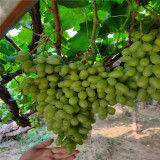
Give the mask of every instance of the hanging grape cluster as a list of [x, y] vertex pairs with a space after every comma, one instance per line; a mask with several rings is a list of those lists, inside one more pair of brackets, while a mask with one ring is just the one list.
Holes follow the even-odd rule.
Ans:
[[40, 127], [41, 125], [41, 121], [39, 116], [37, 115], [33, 115], [35, 116], [30, 116], [29, 118], [29, 122], [30, 122], [32, 127]]
[[29, 52], [23, 51], [18, 52], [17, 59], [20, 62], [26, 73], [31, 72], [37, 74], [38, 78], [33, 78], [29, 77], [25, 79], [25, 83], [20, 85], [19, 88], [22, 89], [25, 95], [31, 93], [32, 101], [38, 103], [37, 110], [39, 115], [44, 118], [48, 130], [53, 132], [58, 135], [56, 142], [57, 146], [61, 145], [62, 147], [66, 147], [67, 153], [71, 154], [76, 147], [77, 144], [83, 144], [83, 140], [87, 138], [87, 135], [92, 128], [92, 124], [95, 123], [94, 115], [97, 113], [99, 118], [104, 121], [108, 114], [113, 115], [115, 114], [115, 109], [110, 107], [118, 103], [129, 106], [134, 106], [136, 98], [144, 102], [151, 98], [156, 100], [160, 100], [160, 30], [155, 29], [144, 35], [136, 39], [137, 41], [133, 43], [130, 47], [123, 50], [122, 53], [123, 56], [120, 60], [125, 63], [124, 67], [120, 66], [115, 68], [112, 72], [107, 68], [104, 67], [102, 62], [96, 62], [92, 65], [85, 65], [80, 62], [77, 62], [68, 64], [64, 64], [62, 57], [55, 55], [51, 55], [47, 57], [43, 55], [39, 55], [33, 58]]
[[134, 98], [138, 98], [140, 101], [145, 102], [149, 100], [151, 98], [159, 102], [160, 98], [160, 27], [157, 31], [157, 29], [152, 30], [147, 34], [141, 35], [141, 34], [137, 32], [133, 33], [135, 42], [128, 48], [124, 49], [122, 52], [123, 57], [120, 58], [121, 62], [125, 62], [124, 69], [124, 71], [125, 75], [129, 77], [124, 83], [127, 81], [128, 86], [132, 89], [130, 93], [132, 93]]

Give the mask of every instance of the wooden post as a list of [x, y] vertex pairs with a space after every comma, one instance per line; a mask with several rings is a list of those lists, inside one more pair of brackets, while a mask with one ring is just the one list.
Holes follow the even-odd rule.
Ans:
[[133, 132], [137, 132], [136, 133], [138, 132], [137, 125], [137, 119], [138, 109], [138, 105], [140, 104], [136, 104], [132, 109], [132, 128]]

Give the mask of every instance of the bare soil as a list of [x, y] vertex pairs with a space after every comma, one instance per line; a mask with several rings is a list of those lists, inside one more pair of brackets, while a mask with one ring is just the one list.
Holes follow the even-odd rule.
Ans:
[[[117, 112], [115, 116], [110, 116], [106, 119], [102, 121], [97, 119], [96, 123], [93, 126], [93, 130], [91, 131], [90, 138], [86, 140], [84, 145], [77, 147], [81, 151], [77, 156], [76, 160], [160, 160], [160, 110], [151, 109], [143, 109], [139, 110], [139, 125], [138, 123], [139, 130], [138, 134], [132, 132], [132, 116], [129, 117], [122, 113], [121, 107], [116, 106]], [[9, 147], [3, 152], [0, 151], [0, 160], [18, 160], [21, 154], [20, 149], [20, 142], [13, 140], [11, 140], [0, 144], [0, 148], [3, 147]]]

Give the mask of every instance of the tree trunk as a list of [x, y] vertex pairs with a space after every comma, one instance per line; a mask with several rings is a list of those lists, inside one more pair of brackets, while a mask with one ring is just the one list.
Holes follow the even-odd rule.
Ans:
[[11, 138], [15, 137], [20, 134], [25, 133], [33, 127], [26, 127], [22, 128], [24, 127], [20, 127], [15, 123], [17, 122], [13, 121], [8, 124], [5, 124], [0, 127], [0, 141], [1, 143], [2, 139], [6, 139], [7, 140]]
[[15, 100], [13, 99], [8, 90], [3, 84], [1, 87], [0, 85], [0, 99], [2, 99], [5, 103], [10, 113], [12, 113], [12, 119], [17, 122], [19, 123], [17, 124], [23, 127], [30, 126], [30, 123], [28, 118], [20, 116], [19, 113], [19, 109], [17, 104]]

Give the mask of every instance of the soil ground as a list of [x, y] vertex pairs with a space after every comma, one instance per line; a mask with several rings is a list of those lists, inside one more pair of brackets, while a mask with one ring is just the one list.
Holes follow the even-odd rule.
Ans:
[[[117, 112], [115, 116], [110, 116], [106, 119], [102, 121], [97, 119], [96, 123], [93, 125], [93, 129], [91, 132], [90, 139], [86, 140], [84, 145], [77, 147], [81, 151], [77, 156], [76, 160], [160, 160], [160, 110], [156, 110], [151, 108], [149, 109], [140, 109], [139, 112], [139, 125], [138, 123], [139, 133], [132, 133], [132, 117], [127, 115], [123, 114], [121, 108], [118, 106], [116, 106]], [[3, 152], [0, 151], [0, 160], [18, 160], [21, 154], [20, 149], [20, 141], [10, 140], [0, 144], [0, 148], [5, 147], [9, 147]]]

